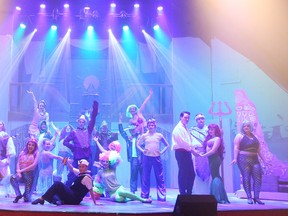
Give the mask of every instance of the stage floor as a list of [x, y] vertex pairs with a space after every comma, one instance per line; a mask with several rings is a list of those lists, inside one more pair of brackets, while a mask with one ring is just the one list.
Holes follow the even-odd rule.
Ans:
[[[112, 202], [104, 198], [97, 200], [97, 205], [95, 206], [90, 198], [86, 197], [79, 206], [67, 205], [57, 206], [50, 204], [46, 201], [44, 205], [33, 205], [30, 203], [24, 203], [22, 198], [17, 204], [11, 202], [15, 199], [13, 197], [5, 198], [3, 194], [3, 190], [1, 190], [0, 195], [0, 215], [8, 215], [6, 211], [29, 212], [39, 212], [41, 215], [41, 212], [50, 212], [50, 215], [52, 212], [59, 213], [78, 213], [101, 214], [165, 214], [172, 215], [177, 197], [178, 189], [167, 189], [167, 202], [161, 202], [157, 201], [156, 196], [156, 190], [152, 188], [151, 193], [153, 201], [151, 204], [144, 204], [140, 202], [136, 201], [132, 201], [125, 203], [118, 203]], [[287, 212], [288, 216], [288, 201], [281, 201], [273, 200], [273, 196], [268, 200], [263, 200], [265, 203], [265, 205], [248, 205], [246, 199], [241, 199], [236, 196], [236, 194], [228, 194], [231, 204], [218, 204], [217, 208], [218, 212], [233, 211], [242, 211], [281, 210]], [[33, 200], [39, 197], [38, 195], [33, 195]], [[287, 195], [288, 198], [288, 192]]]

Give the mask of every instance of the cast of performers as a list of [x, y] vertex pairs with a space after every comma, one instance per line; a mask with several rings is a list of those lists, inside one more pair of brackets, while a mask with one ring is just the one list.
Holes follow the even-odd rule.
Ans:
[[93, 190], [96, 194], [98, 193], [102, 193], [103, 191], [104, 190], [109, 193], [110, 200], [116, 202], [126, 202], [129, 200], [137, 200], [144, 203], [150, 203], [152, 202], [151, 198], [142, 198], [132, 193], [127, 190], [121, 185], [118, 182], [116, 174], [116, 168], [119, 163], [120, 163], [121, 159], [119, 153], [115, 151], [105, 151], [99, 155], [100, 161], [97, 165], [101, 168], [100, 169], [95, 177], [94, 186]]
[[202, 157], [208, 157], [209, 163], [210, 171], [212, 178], [210, 189], [210, 194], [214, 196], [218, 203], [224, 204], [229, 203], [230, 203], [228, 199], [227, 194], [225, 190], [223, 181], [220, 175], [219, 170], [223, 160], [224, 149], [224, 145], [220, 128], [217, 124], [212, 124], [208, 125], [208, 134], [205, 139], [203, 143], [203, 146], [206, 151], [206, 153], [199, 155]]
[[151, 98], [153, 94], [153, 90], [151, 89], [150, 88], [149, 94], [140, 107], [139, 109], [135, 104], [133, 104], [128, 106], [126, 110], [126, 117], [129, 118], [129, 124], [135, 128], [135, 133], [139, 133], [140, 132], [141, 134], [144, 133], [144, 130], [147, 124], [145, 119], [142, 113], [146, 105], [149, 101]]
[[[266, 163], [261, 153], [259, 140], [257, 138], [253, 133], [254, 127], [250, 121], [244, 120], [241, 125], [240, 131], [236, 136], [234, 140], [234, 158], [232, 164], [237, 164], [240, 170], [242, 176], [243, 182], [243, 186], [247, 196], [247, 201], [249, 205], [255, 203], [263, 205], [264, 204], [259, 198], [261, 188], [262, 180], [262, 171], [260, 163], [258, 159], [258, 155], [262, 159], [264, 163]], [[252, 199], [251, 186], [251, 179], [253, 179], [253, 183], [254, 199]]]
[[34, 94], [33, 91], [27, 91], [27, 93], [31, 95], [33, 100], [34, 106], [34, 111], [32, 120], [30, 124], [28, 133], [30, 137], [35, 138], [37, 138], [39, 134], [39, 132], [38, 125], [40, 121], [45, 120], [47, 124], [47, 125], [49, 129], [49, 114], [46, 110], [46, 104], [44, 100], [40, 100], [39, 103], [38, 103]]
[[127, 159], [129, 163], [130, 161], [130, 191], [134, 194], [137, 190], [138, 176], [140, 177], [140, 181], [142, 178], [142, 156], [143, 158], [142, 152], [138, 149], [136, 145], [137, 139], [139, 137], [139, 133], [135, 133], [135, 129], [130, 127], [129, 131], [129, 135], [123, 128], [122, 119], [122, 115], [120, 112], [119, 117], [119, 121], [118, 128], [121, 135], [126, 142], [127, 154]]
[[[73, 153], [73, 166], [76, 167], [78, 166], [78, 161], [82, 159], [88, 160], [91, 165], [92, 158], [91, 145], [91, 135], [94, 128], [95, 123], [97, 114], [98, 114], [98, 102], [94, 100], [91, 116], [91, 118], [88, 124], [88, 128], [87, 129], [85, 128], [86, 120], [85, 116], [81, 115], [78, 120], [78, 127], [77, 129], [72, 131], [64, 140], [63, 144], [69, 148]], [[66, 183], [67, 186], [70, 186], [76, 177], [74, 173], [70, 172], [68, 175], [68, 179]]]
[[[147, 122], [148, 131], [141, 136], [137, 142], [137, 147], [143, 154], [143, 168], [142, 183], [141, 198], [149, 198], [150, 194], [150, 176], [152, 167], [153, 167], [157, 184], [157, 197], [158, 201], [166, 201], [166, 185], [165, 187], [163, 168], [162, 161], [160, 156], [166, 152], [169, 148], [169, 144], [161, 133], [156, 132], [156, 119], [149, 119]], [[161, 141], [165, 147], [160, 151], [160, 147]], [[144, 141], [144, 150], [141, 146]]]
[[78, 169], [74, 168], [69, 162], [66, 157], [64, 161], [69, 169], [69, 170], [75, 174], [76, 178], [73, 183], [70, 187], [66, 186], [63, 182], [56, 182], [39, 198], [33, 201], [32, 204], [35, 205], [39, 203], [43, 205], [45, 200], [50, 203], [57, 205], [61, 205], [65, 204], [70, 205], [79, 205], [87, 193], [90, 192], [91, 198], [96, 206], [96, 202], [93, 191], [93, 181], [88, 171], [88, 167], [89, 163], [87, 160], [83, 159], [78, 160]]
[[11, 175], [10, 166], [10, 162], [11, 158], [15, 156], [16, 154], [14, 143], [12, 137], [9, 136], [6, 132], [5, 125], [3, 121], [0, 121], [0, 180], [4, 187], [5, 197], [9, 197], [10, 191], [10, 179]]
[[172, 150], [175, 150], [175, 157], [177, 161], [179, 171], [178, 172], [178, 183], [179, 191], [181, 195], [188, 194], [188, 195], [192, 194], [193, 184], [194, 184], [195, 174], [192, 157], [191, 152], [195, 156], [200, 156], [192, 147], [192, 136], [188, 130], [187, 125], [190, 119], [190, 112], [184, 111], [180, 115], [180, 120], [173, 130], [172, 135]]
[[[27, 141], [27, 142], [25, 147], [18, 157], [18, 159], [16, 167], [16, 174], [12, 175], [10, 180], [12, 186], [15, 191], [16, 197], [14, 201], [12, 202], [17, 203], [23, 196], [24, 198], [24, 202], [30, 202], [31, 200], [31, 196], [33, 192], [33, 184], [35, 173], [35, 168], [37, 167], [39, 158], [39, 153], [38, 149], [37, 140], [36, 140], [32, 138]], [[24, 181], [25, 189], [25, 190], [23, 194], [21, 192], [19, 186], [19, 182], [21, 178], [23, 183]]]
[[[209, 194], [210, 192], [210, 171], [209, 167], [208, 158], [206, 157], [195, 157], [193, 156], [194, 167], [196, 173], [193, 190], [193, 194]], [[205, 124], [205, 117], [202, 113], [198, 113], [195, 117], [195, 118], [197, 125], [190, 128], [190, 131], [193, 138], [192, 143], [193, 147], [199, 154], [203, 154], [205, 151], [204, 146], [203, 148], [203, 143], [207, 134], [208, 129], [206, 125]]]

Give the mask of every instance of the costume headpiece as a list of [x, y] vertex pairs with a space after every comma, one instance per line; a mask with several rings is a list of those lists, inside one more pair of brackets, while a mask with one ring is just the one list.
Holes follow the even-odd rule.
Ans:
[[199, 119], [200, 118], [204, 118], [205, 120], [205, 116], [201, 113], [200, 113], [195, 116], [195, 120]]
[[89, 165], [89, 162], [87, 160], [83, 159], [82, 159], [78, 161], [78, 165], [83, 164], [87, 166]]
[[81, 115], [77, 120], [78, 123], [80, 119], [81, 120], [82, 120], [86, 122], [86, 120], [85, 115]]
[[121, 150], [121, 145], [119, 141], [112, 141], [108, 146], [111, 151], [112, 149], [118, 152], [119, 154]]

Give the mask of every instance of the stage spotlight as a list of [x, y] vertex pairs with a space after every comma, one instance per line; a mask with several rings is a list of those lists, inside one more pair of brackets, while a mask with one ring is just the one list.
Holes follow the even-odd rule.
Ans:
[[66, 5], [65, 3], [63, 7], [66, 9], [70, 8], [69, 7], [69, 4], [67, 2]]
[[125, 25], [124, 27], [123, 25], [123, 30], [126, 31], [130, 30], [129, 29], [129, 26]]
[[163, 10], [163, 6], [158, 6], [157, 9], [158, 12], [162, 12]]
[[21, 11], [21, 7], [17, 6], [16, 5], [16, 10], [19, 11]]
[[112, 31], [110, 27], [108, 30], [108, 33], [112, 33]]
[[56, 25], [52, 25], [51, 28], [54, 32], [55, 31], [57, 30], [57, 26]]
[[91, 31], [95, 28], [93, 26], [89, 25], [87, 28], [88, 31]]
[[142, 28], [142, 33], [146, 33], [147, 32], [143, 29]]
[[40, 4], [40, 8], [43, 9], [47, 8], [46, 7], [46, 5], [44, 4]]
[[158, 30], [160, 28], [158, 24], [157, 24], [155, 25], [154, 25], [153, 29], [156, 30]]
[[110, 6], [112, 8], [116, 8], [116, 4], [115, 3], [111, 3]]
[[135, 9], [137, 9], [141, 6], [137, 3], [135, 3], [134, 6]]
[[20, 28], [22, 29], [26, 29], [26, 25], [24, 23], [20, 23]]
[[89, 6], [85, 6], [84, 9], [85, 10], [90, 10], [90, 7]]
[[68, 31], [69, 34], [71, 32], [71, 28], [68, 28], [67, 32]]
[[34, 32], [37, 32], [37, 29], [35, 27]]

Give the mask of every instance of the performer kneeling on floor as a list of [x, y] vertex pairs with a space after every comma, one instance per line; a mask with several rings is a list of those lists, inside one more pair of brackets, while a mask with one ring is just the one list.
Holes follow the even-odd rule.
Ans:
[[84, 159], [78, 161], [78, 169], [74, 168], [67, 159], [62, 162], [66, 163], [70, 171], [74, 172], [77, 177], [73, 183], [70, 187], [67, 186], [61, 182], [56, 182], [47, 190], [45, 194], [41, 197], [33, 201], [32, 204], [35, 205], [39, 203], [43, 205], [45, 200], [52, 204], [59, 205], [65, 204], [70, 205], [79, 205], [87, 193], [90, 192], [91, 198], [96, 206], [96, 202], [93, 191], [93, 182], [92, 178], [88, 172], [88, 168], [89, 162]]

